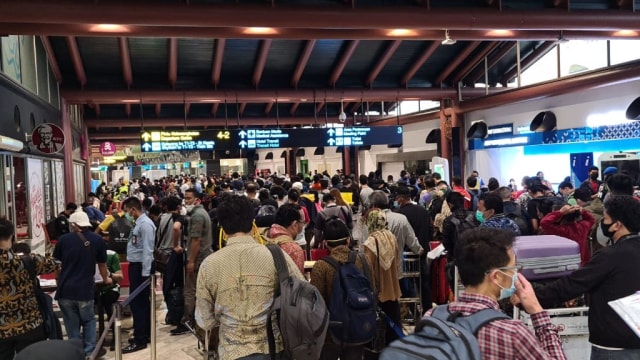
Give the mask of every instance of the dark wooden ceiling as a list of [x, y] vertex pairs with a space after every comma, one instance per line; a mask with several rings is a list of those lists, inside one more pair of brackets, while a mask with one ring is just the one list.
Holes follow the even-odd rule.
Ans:
[[[518, 57], [523, 70], [556, 46], [558, 39], [613, 39], [617, 30], [640, 31], [640, 0], [214, 0], [169, 0], [112, 2], [80, 0], [27, 1], [5, 0], [0, 4], [0, 33], [37, 34], [42, 39], [61, 85], [62, 96], [72, 103], [83, 104], [91, 139], [101, 139], [117, 133], [122, 138], [137, 136], [142, 122], [164, 127], [201, 127], [277, 125], [286, 126], [335, 122], [342, 108], [350, 117], [368, 110], [386, 114], [400, 101], [410, 99], [436, 100], [459, 97], [470, 98], [484, 95], [484, 89], [473, 89], [475, 83], [488, 83], [493, 94], [515, 78]], [[442, 45], [446, 28], [457, 42], [452, 45]], [[257, 28], [258, 34], [248, 32], [252, 26], [272, 26], [271, 32]], [[111, 29], [94, 31], [95, 24], [113, 24]], [[491, 30], [506, 30], [495, 35]]]

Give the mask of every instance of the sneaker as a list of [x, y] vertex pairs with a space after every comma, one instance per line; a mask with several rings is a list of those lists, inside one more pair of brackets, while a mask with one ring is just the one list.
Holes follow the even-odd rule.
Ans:
[[170, 330], [170, 334], [173, 335], [182, 335], [191, 332], [191, 330], [187, 327], [184, 325], [180, 324], [174, 329]]

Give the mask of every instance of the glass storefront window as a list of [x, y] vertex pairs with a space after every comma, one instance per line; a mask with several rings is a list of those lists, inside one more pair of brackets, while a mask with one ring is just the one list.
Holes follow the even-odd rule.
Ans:
[[617, 64], [635, 60], [640, 59], [640, 40], [610, 40], [610, 51], [611, 65], [615, 65]]

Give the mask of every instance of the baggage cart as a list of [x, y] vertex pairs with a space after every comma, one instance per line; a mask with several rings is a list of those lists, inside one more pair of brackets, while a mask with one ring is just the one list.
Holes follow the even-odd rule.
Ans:
[[401, 311], [401, 316], [403, 325], [413, 325], [422, 317], [421, 292], [421, 282], [420, 259], [419, 255], [409, 252], [404, 252], [402, 262], [402, 278], [401, 283], [406, 296], [399, 299]]

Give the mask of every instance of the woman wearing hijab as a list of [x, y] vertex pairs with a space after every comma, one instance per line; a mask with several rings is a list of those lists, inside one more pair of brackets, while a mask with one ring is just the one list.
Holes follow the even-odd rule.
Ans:
[[[398, 257], [397, 241], [395, 235], [388, 229], [386, 216], [383, 210], [373, 210], [368, 213], [366, 223], [368, 230], [368, 237], [364, 244], [364, 250], [367, 262], [369, 264], [376, 289], [378, 289], [377, 294], [379, 308], [383, 311], [390, 320], [399, 327], [401, 322], [399, 300], [401, 296], [401, 292], [398, 279], [398, 263], [400, 260]], [[386, 345], [399, 337], [387, 322], [386, 341]]]

